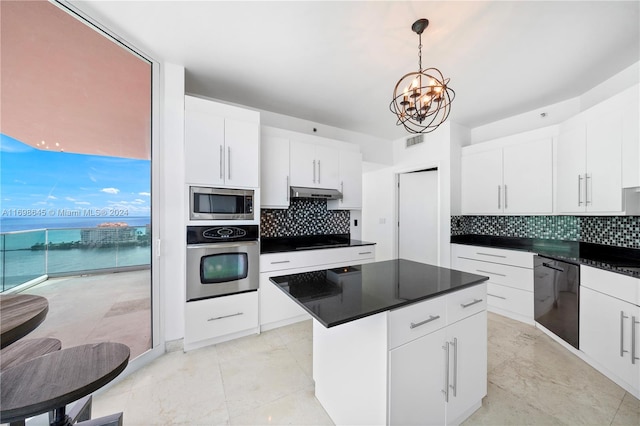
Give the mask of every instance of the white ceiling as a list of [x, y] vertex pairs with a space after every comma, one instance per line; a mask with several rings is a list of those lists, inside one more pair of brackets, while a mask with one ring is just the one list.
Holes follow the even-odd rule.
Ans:
[[397, 139], [406, 133], [397, 126], [389, 105], [396, 82], [405, 73], [417, 70], [417, 35], [409, 28], [416, 19], [427, 18], [431, 23], [423, 35], [423, 66], [440, 68], [456, 93], [449, 119], [471, 128], [578, 96], [640, 60], [640, 1], [634, 1], [319, 1], [256, 2], [236, 1], [72, 1], [72, 4], [121, 37], [157, 60], [184, 65], [188, 92], [388, 139]]

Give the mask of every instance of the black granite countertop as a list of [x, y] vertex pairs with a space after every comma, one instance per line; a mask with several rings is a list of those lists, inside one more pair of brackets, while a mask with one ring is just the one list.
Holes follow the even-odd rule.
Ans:
[[451, 237], [451, 243], [529, 251], [547, 257], [576, 264], [580, 264], [630, 276], [640, 278], [640, 250], [628, 248], [572, 241], [526, 238], [489, 236], [481, 235], [460, 235]]
[[385, 311], [394, 309], [420, 301], [478, 284], [489, 279], [487, 277], [401, 259], [385, 261], [274, 277], [270, 279], [273, 283], [326, 327], [331, 327]]
[[374, 245], [375, 243], [351, 239], [349, 234], [330, 234], [326, 235], [315, 235], [287, 237], [271, 237], [261, 238], [261, 254], [294, 251], [346, 247], [353, 247], [370, 245]]

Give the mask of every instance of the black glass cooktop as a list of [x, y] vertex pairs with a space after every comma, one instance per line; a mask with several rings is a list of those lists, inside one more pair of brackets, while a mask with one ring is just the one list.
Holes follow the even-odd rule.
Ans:
[[465, 288], [486, 281], [487, 277], [401, 259], [392, 260], [281, 276], [271, 278], [272, 282], [326, 327], [331, 327], [371, 315]]

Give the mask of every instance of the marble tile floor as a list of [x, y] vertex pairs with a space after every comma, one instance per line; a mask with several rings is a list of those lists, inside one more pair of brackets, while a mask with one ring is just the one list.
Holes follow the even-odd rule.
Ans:
[[[181, 351], [167, 353], [119, 382], [94, 395], [93, 417], [123, 411], [125, 425], [333, 425], [332, 421], [315, 398], [311, 371], [312, 365], [311, 320], [259, 334], [185, 353]], [[534, 327], [493, 314], [489, 314], [488, 395], [479, 409], [463, 425], [640, 425], [640, 402]]]
[[113, 341], [129, 345], [132, 359], [151, 348], [151, 282], [150, 269], [142, 270], [83, 276], [52, 278], [26, 290], [21, 293], [39, 295], [47, 298], [49, 302], [49, 310], [44, 322], [28, 335], [26, 338], [53, 337], [61, 340], [63, 348], [103, 341]]

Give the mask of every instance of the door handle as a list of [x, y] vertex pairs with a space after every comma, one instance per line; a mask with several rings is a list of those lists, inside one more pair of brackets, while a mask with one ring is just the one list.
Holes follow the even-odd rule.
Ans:
[[317, 163], [318, 165], [318, 182], [320, 185], [321, 181], [321, 163], [319, 159]]
[[445, 385], [444, 390], [442, 390], [443, 395], [444, 393], [445, 398], [445, 402], [448, 402], [449, 398], [449, 365], [450, 351], [449, 347], [450, 343], [447, 341], [443, 347], [442, 345], [442, 349], [445, 350], [446, 355], [445, 366]]
[[500, 299], [505, 300], [508, 298], [500, 296], [488, 293], [486, 294], [489, 296], [494, 297]]
[[628, 351], [624, 349], [624, 319], [629, 317], [625, 315], [623, 311], [620, 311], [620, 357], [623, 357], [623, 354]]
[[591, 204], [592, 204], [592, 202], [589, 198], [589, 179], [592, 179], [592, 177], [588, 175], [590, 174], [585, 173], [585, 206]]
[[224, 154], [223, 147], [224, 146], [220, 145], [220, 179], [222, 180], [224, 177], [224, 162], [223, 164], [224, 158], [223, 160]]
[[582, 204], [581, 194], [582, 192], [582, 175], [578, 175], [578, 206], [581, 206]]
[[428, 319], [425, 320], [418, 323], [410, 323], [410, 329], [413, 329], [420, 326], [431, 322], [440, 318], [440, 316], [439, 315], [435, 316], [430, 315]]
[[543, 261], [542, 266], [561, 272], [565, 272], [564, 269], [553, 266]]
[[228, 148], [227, 165], [228, 179], [231, 180], [231, 150], [229, 146]]
[[498, 209], [501, 209], [501, 187], [502, 186], [498, 185]]
[[507, 186], [505, 183], [504, 188], [504, 206], [505, 210], [508, 209], [507, 191]]
[[453, 391], [453, 396], [456, 397], [457, 391], [457, 339], [455, 337], [452, 343], [453, 349], [454, 364], [453, 367], [453, 385], [451, 385], [451, 387]]
[[474, 297], [474, 301], [466, 304], [461, 304], [459, 305], [463, 308], [466, 308], [481, 302], [484, 300], [482, 299], [475, 299]]
[[316, 160], [313, 160], [313, 183], [316, 183]]
[[640, 358], [636, 356], [636, 349], [635, 351], [636, 345], [636, 324], [640, 324], [640, 322], [636, 321], [636, 317], [632, 315], [631, 330], [632, 334], [631, 335], [631, 360], [632, 364], [635, 364], [635, 360], [640, 360]]
[[213, 317], [206, 320], [208, 321], [213, 321], [222, 319], [236, 316], [243, 315], [243, 312], [238, 312], [238, 313], [227, 315], [217, 317]]

